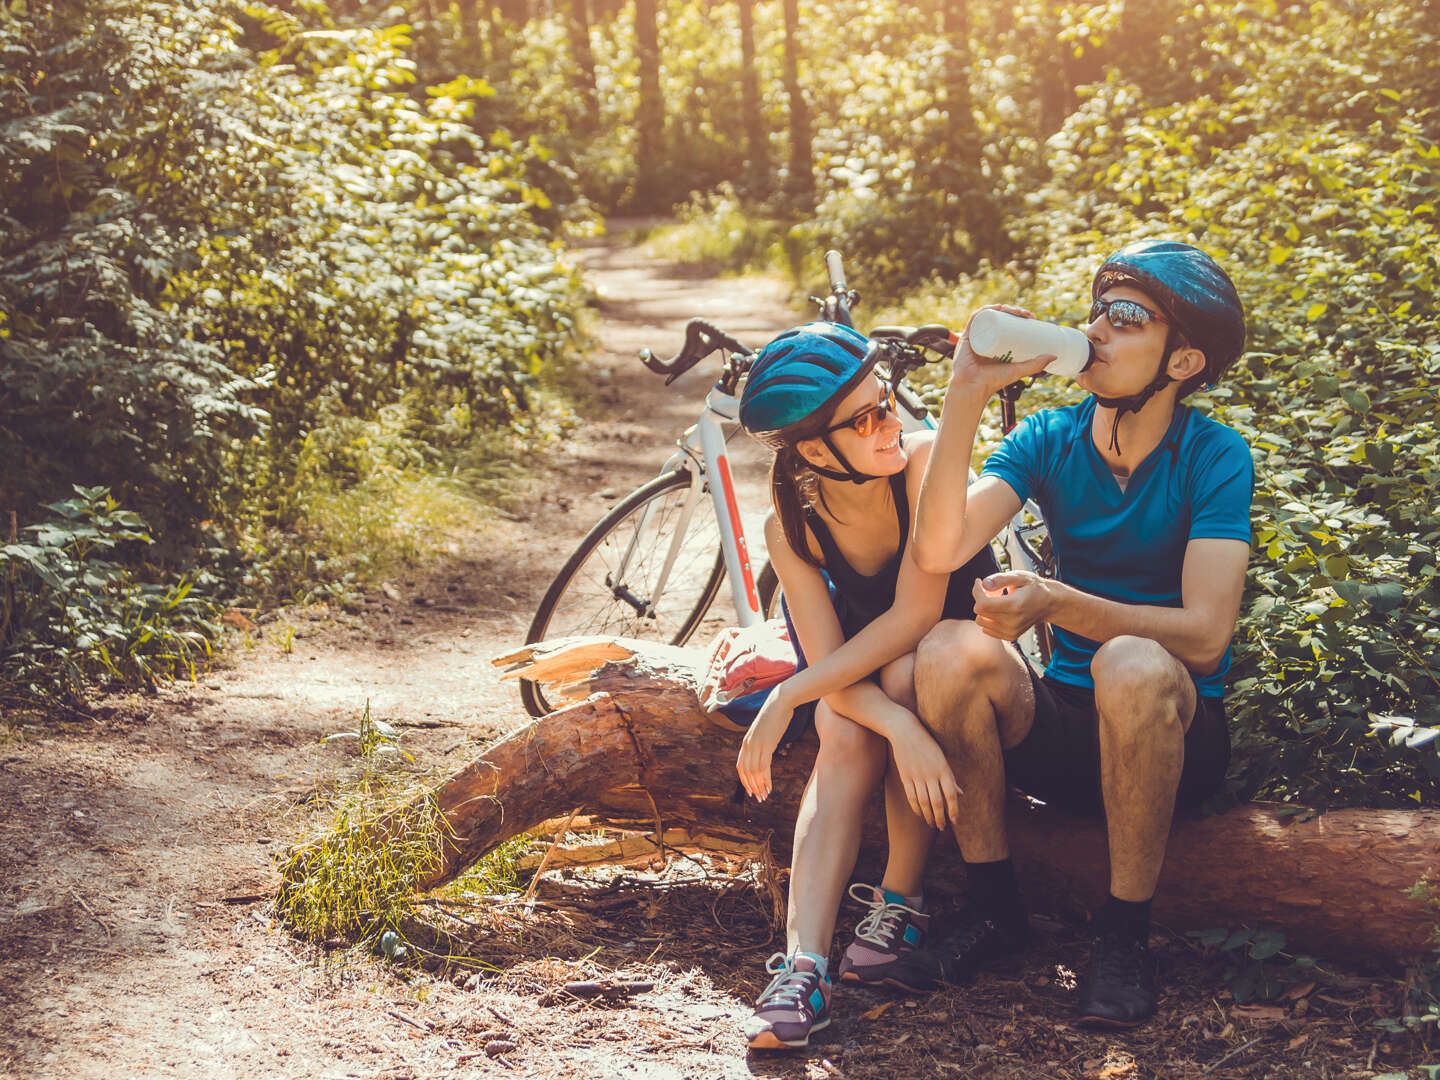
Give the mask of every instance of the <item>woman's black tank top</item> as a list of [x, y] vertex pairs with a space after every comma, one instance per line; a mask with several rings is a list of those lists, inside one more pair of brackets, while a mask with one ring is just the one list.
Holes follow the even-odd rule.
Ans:
[[[901, 541], [895, 554], [876, 574], [868, 576], [858, 573], [842, 555], [827, 526], [813, 509], [807, 509], [807, 519], [823, 555], [825, 571], [834, 587], [837, 610], [846, 639], [852, 637], [893, 604], [901, 560], [908, 540], [910, 515], [905, 475], [903, 471], [890, 477], [891, 492], [896, 507]], [[998, 567], [987, 544], [971, 560], [951, 574], [941, 617], [945, 619], [973, 619], [973, 583], [976, 578], [997, 572]]]

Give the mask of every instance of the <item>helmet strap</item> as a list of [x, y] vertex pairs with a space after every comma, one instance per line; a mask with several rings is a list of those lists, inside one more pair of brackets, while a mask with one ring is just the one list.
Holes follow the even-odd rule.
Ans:
[[1093, 395], [1101, 406], [1115, 410], [1109, 447], [1118, 457], [1121, 453], [1118, 437], [1118, 429], [1125, 412], [1139, 412], [1154, 394], [1174, 381], [1166, 371], [1171, 356], [1182, 343], [1172, 329], [1168, 332], [1163, 356], [1156, 375], [1140, 392], [1131, 395], [1119, 397], [1107, 397], [1097, 394]]
[[802, 455], [796, 455], [805, 466], [820, 476], [837, 481], [848, 482], [859, 485], [880, 478], [860, 473], [853, 468], [845, 457], [832, 442], [828, 434], [820, 436], [821, 440], [843, 467], [843, 471], [821, 466], [811, 462]]

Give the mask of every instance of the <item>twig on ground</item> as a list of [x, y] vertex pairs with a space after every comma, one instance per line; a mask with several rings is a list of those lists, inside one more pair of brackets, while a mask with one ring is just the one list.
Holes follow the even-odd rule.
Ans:
[[1201, 1075], [1207, 1075], [1219, 1067], [1262, 1041], [1265, 1036], [1257, 1036], [1228, 1053], [1208, 1066], [1202, 1071]]
[[89, 907], [81, 896], [74, 889], [70, 889], [70, 894], [85, 913], [98, 924], [99, 924], [104, 931], [108, 941], [112, 936], [112, 932], [108, 924], [103, 920]]
[[427, 1034], [430, 1033], [429, 1028], [414, 1019], [410, 1018], [395, 1010], [386, 1010], [388, 1015], [409, 1025]]

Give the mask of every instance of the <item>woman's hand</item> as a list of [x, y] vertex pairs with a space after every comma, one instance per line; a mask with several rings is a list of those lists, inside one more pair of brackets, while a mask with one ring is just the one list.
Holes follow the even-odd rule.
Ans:
[[745, 734], [737, 760], [737, 771], [742, 785], [749, 794], [762, 802], [772, 793], [771, 764], [774, 752], [789, 724], [794, 711], [782, 691], [784, 682], [775, 687], [767, 697], [759, 713]]
[[[1036, 375], [1057, 357], [1050, 355], [1038, 356], [1024, 362], [1002, 363], [990, 358], [980, 357], [969, 346], [968, 331], [961, 335], [954, 354], [949, 390], [966, 389], [973, 390], [987, 399], [1004, 387], [1020, 379]], [[994, 309], [1025, 318], [1034, 318], [1033, 314], [1024, 308], [1008, 305], [988, 305]]]
[[950, 823], [959, 821], [961, 790], [943, 751], [930, 733], [913, 714], [901, 709], [911, 719], [909, 723], [892, 725], [889, 738], [891, 754], [912, 810], [935, 829], [945, 830]]

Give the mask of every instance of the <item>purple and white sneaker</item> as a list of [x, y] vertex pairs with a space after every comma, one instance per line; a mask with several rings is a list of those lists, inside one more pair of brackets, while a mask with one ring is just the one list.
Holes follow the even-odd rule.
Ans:
[[890, 986], [916, 993], [932, 990], [940, 981], [941, 969], [938, 959], [922, 946], [929, 924], [929, 915], [906, 903], [904, 897], [872, 885], [856, 883], [849, 888], [850, 896], [871, 909], [856, 927], [854, 938], [844, 953], [839, 970], [839, 979], [844, 982]]
[[777, 952], [767, 962], [766, 969], [775, 976], [760, 996], [754, 1013], [745, 1025], [744, 1031], [750, 1049], [802, 1048], [808, 1045], [811, 1033], [827, 1027], [831, 1021], [830, 1010], [831, 985], [828, 977], [811, 954], [797, 953], [790, 956]]

